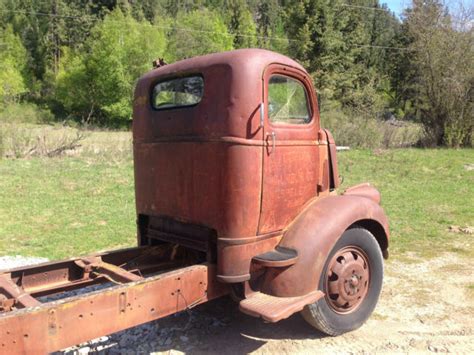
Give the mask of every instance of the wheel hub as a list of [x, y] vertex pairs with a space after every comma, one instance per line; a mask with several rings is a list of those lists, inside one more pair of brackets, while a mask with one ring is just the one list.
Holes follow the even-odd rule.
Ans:
[[353, 246], [340, 249], [331, 259], [328, 265], [326, 287], [326, 298], [331, 308], [338, 313], [348, 313], [353, 311], [361, 304], [365, 297], [369, 288], [370, 274], [368, 259], [364, 252], [360, 249]]

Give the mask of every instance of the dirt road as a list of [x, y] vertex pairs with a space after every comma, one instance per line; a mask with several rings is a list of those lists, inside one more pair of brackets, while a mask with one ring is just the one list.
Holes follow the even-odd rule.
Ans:
[[406, 258], [402, 262], [392, 259], [386, 264], [384, 289], [375, 313], [363, 327], [356, 331], [337, 337], [327, 337], [308, 326], [299, 314], [276, 324], [266, 324], [259, 320], [240, 313], [236, 304], [228, 298], [217, 300], [177, 315], [113, 335], [85, 348], [75, 348], [82, 353], [102, 349], [112, 353], [201, 353], [232, 354], [255, 353], [259, 354], [350, 353], [409, 353], [442, 352], [474, 354], [474, 305], [472, 285], [474, 281], [474, 263], [469, 259], [460, 257], [456, 254], [448, 253], [430, 260], [424, 260], [413, 255]]

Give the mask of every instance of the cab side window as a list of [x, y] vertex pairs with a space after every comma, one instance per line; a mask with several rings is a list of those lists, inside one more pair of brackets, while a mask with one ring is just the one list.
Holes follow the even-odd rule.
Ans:
[[311, 112], [310, 114], [308, 99], [305, 88], [301, 82], [295, 79], [282, 75], [272, 75], [269, 80], [268, 87], [268, 114], [270, 122], [278, 124], [308, 124], [311, 120]]

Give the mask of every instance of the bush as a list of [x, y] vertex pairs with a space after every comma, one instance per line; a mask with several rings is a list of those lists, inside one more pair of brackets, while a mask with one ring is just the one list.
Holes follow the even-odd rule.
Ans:
[[3, 109], [0, 109], [0, 123], [11, 123], [15, 122], [20, 123], [28, 123], [32, 124], [45, 123], [53, 122], [55, 118], [53, 114], [47, 109], [40, 108], [36, 105], [31, 103], [11, 103], [6, 105]]
[[354, 113], [349, 114], [345, 112], [339, 107], [333, 105], [327, 109], [326, 109], [321, 112], [321, 126], [330, 130], [336, 141], [337, 145], [364, 148], [375, 148], [380, 147], [383, 139], [382, 131], [380, 131], [378, 122], [374, 119], [367, 116]]
[[422, 141], [423, 137], [423, 130], [421, 126], [417, 124], [410, 122], [402, 121], [391, 120], [379, 123], [381, 131], [383, 136], [382, 141], [382, 148], [400, 148], [409, 147], [417, 145]]
[[0, 158], [4, 157], [13, 159], [33, 157], [53, 157], [62, 155], [69, 151], [75, 150], [81, 146], [81, 141], [85, 138], [85, 134], [81, 131], [63, 127], [43, 126], [34, 126], [26, 124], [0, 122]]
[[335, 104], [321, 111], [321, 125], [331, 131], [338, 146], [349, 146], [353, 148], [391, 148], [408, 147], [416, 145], [422, 140], [422, 129], [419, 125], [408, 122], [393, 120], [384, 121], [370, 116], [366, 113], [354, 111], [343, 110]]

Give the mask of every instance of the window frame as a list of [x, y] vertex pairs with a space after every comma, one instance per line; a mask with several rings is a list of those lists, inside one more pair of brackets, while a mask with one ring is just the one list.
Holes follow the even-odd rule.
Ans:
[[[317, 108], [317, 102], [315, 98], [315, 92], [312, 80], [307, 72], [302, 69], [277, 62], [267, 65], [262, 74], [262, 99], [265, 109], [265, 127], [278, 133], [281, 138], [288, 139], [293, 139], [297, 137], [304, 139], [313, 139], [314, 134], [313, 130], [317, 132], [320, 126], [320, 121], [319, 112]], [[274, 74], [278, 74], [292, 78], [302, 83], [308, 96], [310, 110], [312, 117], [311, 121], [307, 124], [287, 124], [283, 123], [279, 124], [275, 124], [271, 122], [268, 116], [268, 88], [269, 78]]]
[[[308, 92], [307, 86], [305, 82], [299, 78], [287, 72], [275, 71], [268, 74], [266, 81], [266, 95], [265, 100], [266, 102], [265, 107], [267, 114], [267, 118], [268, 122], [271, 126], [282, 127], [288, 126], [291, 127], [306, 127], [312, 124], [314, 120], [314, 113], [312, 107], [312, 101], [310, 96]], [[269, 88], [271, 84], [270, 81], [273, 76], [277, 76], [284, 77], [290, 79], [294, 81], [301, 86], [304, 91], [306, 107], [309, 119], [309, 122], [302, 123], [282, 122], [277, 122], [273, 121], [270, 117], [269, 103], [269, 94], [270, 90]]]
[[[175, 110], [186, 109], [194, 107], [200, 104], [204, 98], [205, 94], [205, 81], [204, 76], [200, 73], [188, 73], [185, 75], [175, 75], [158, 79], [157, 81], [154, 81], [150, 87], [149, 95], [150, 99], [150, 106], [153, 111], [162, 111]], [[169, 107], [162, 107], [162, 108], [154, 106], [154, 89], [158, 84], [170, 81], [177, 79], [182, 79], [191, 78], [193, 77], [197, 77], [201, 78], [202, 82], [202, 95], [199, 101], [195, 103], [186, 105], [175, 106]]]

